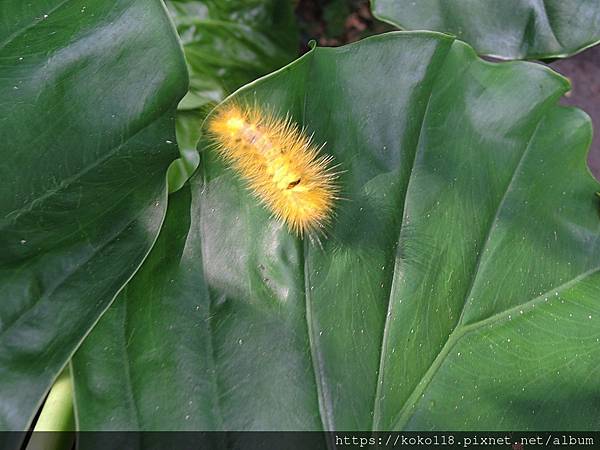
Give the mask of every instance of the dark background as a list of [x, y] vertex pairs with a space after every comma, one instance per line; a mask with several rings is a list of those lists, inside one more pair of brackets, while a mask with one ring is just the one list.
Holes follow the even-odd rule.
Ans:
[[576, 106], [584, 110], [591, 118], [594, 125], [594, 136], [592, 145], [589, 156], [589, 165], [596, 177], [600, 180], [600, 46], [595, 46], [576, 55], [562, 60], [558, 60], [549, 64], [554, 69], [569, 78], [572, 84], [572, 89], [567, 96], [562, 99], [560, 103]]
[[[367, 36], [393, 30], [393, 27], [375, 20], [371, 14], [368, 0], [296, 0], [296, 9], [301, 31], [301, 52], [308, 51], [308, 42], [313, 39], [323, 46], [336, 46], [355, 41]], [[571, 80], [572, 89], [560, 103], [576, 106], [587, 112], [594, 124], [594, 138], [589, 156], [589, 165], [596, 178], [600, 179], [600, 45], [568, 58], [551, 62], [548, 65]]]

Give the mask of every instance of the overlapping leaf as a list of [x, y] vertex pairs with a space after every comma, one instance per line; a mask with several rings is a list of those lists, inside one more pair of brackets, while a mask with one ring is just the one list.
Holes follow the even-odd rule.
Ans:
[[600, 2], [584, 0], [434, 0], [371, 0], [374, 15], [380, 19], [406, 30], [424, 29], [450, 33], [472, 45], [479, 53], [507, 59], [536, 59], [557, 58], [571, 55], [600, 42]]
[[27, 2], [8, 0], [0, 3], [0, 132], [3, 144], [0, 148], [0, 418], [0, 430], [25, 430], [46, 390], [112, 300], [142, 262], [156, 238], [166, 210], [166, 169], [177, 156], [174, 134], [175, 105], [185, 92], [187, 81], [184, 62], [175, 33], [160, 0], [127, 0], [115, 3], [99, 0], [45, 1]]

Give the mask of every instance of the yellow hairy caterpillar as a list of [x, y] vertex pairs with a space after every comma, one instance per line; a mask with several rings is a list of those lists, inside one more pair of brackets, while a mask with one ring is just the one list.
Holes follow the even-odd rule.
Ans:
[[333, 159], [330, 155], [319, 156], [320, 147], [315, 146], [311, 136], [307, 136], [289, 117], [282, 119], [271, 113], [266, 113], [258, 107], [245, 107], [235, 104], [230, 104], [225, 106], [215, 114], [208, 124], [209, 133], [214, 140], [219, 154], [246, 182], [251, 191], [273, 214], [277, 219], [285, 222], [292, 231], [301, 236], [308, 232], [321, 229], [330, 221], [334, 202], [337, 198], [338, 188], [336, 184], [337, 174], [331, 164]]

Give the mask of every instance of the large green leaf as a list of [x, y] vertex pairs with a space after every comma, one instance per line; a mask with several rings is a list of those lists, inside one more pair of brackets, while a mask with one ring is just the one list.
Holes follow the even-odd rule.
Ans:
[[185, 92], [187, 81], [183, 57], [173, 28], [160, 0], [126, 0], [116, 3], [99, 0], [41, 0], [30, 2], [5, 0], [0, 3], [0, 127], [3, 144], [0, 149], [0, 425], [0, 430], [25, 430], [46, 391], [91, 328], [144, 259], [158, 233], [166, 208], [166, 169], [177, 156], [174, 134], [175, 105]]
[[192, 179], [191, 193], [181, 192], [150, 258], [123, 295], [88, 338], [73, 362], [79, 423], [85, 429], [160, 429], [295, 430], [442, 429], [595, 429], [600, 418], [594, 404], [598, 393], [597, 361], [600, 356], [600, 253], [597, 248], [600, 223], [595, 193], [598, 187], [584, 164], [590, 137], [589, 120], [579, 111], [555, 105], [569, 84], [546, 67], [527, 63], [490, 64], [479, 59], [469, 47], [442, 34], [424, 33], [389, 33], [337, 49], [317, 48], [287, 67], [240, 90], [234, 99], [264, 104], [301, 124], [341, 165], [342, 200], [326, 240], [298, 240], [245, 190], [243, 181], [220, 163], [205, 141], [201, 171]]
[[479, 53], [507, 59], [539, 59], [565, 57], [583, 50], [600, 42], [600, 2], [584, 0], [394, 0], [371, 0], [374, 16], [406, 30], [424, 29], [450, 33], [472, 45]]
[[296, 57], [299, 44], [297, 27], [293, 13], [292, 4], [289, 0], [172, 0], [167, 3], [182, 42], [190, 76], [190, 91], [180, 105], [180, 109], [195, 109], [209, 102], [219, 102], [227, 95], [243, 85], [285, 65]]

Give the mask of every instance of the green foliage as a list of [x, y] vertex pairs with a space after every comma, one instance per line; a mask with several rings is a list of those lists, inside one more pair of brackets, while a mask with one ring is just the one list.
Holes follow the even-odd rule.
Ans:
[[115, 3], [99, 0], [26, 2], [7, 0], [0, 3], [1, 30], [0, 43], [0, 132], [3, 142], [0, 148], [0, 361], [0, 430], [25, 430], [48, 389], [91, 328], [145, 258], [157, 236], [166, 210], [167, 196], [165, 170], [178, 155], [174, 133], [176, 103], [185, 93], [187, 82], [184, 60], [172, 26], [160, 0], [128, 0]]
[[180, 105], [179, 109], [196, 109], [209, 102], [219, 102], [226, 96], [241, 86], [283, 66], [295, 58], [298, 50], [298, 35], [291, 2], [287, 0], [172, 0], [167, 2], [169, 10], [182, 42], [190, 76], [190, 90]]
[[442, 34], [424, 33], [390, 33], [338, 49], [317, 48], [282, 70], [242, 89], [235, 99], [254, 100], [289, 115], [320, 141], [341, 166], [343, 195], [327, 239], [298, 241], [245, 190], [243, 181], [221, 164], [203, 140], [201, 169], [183, 189], [173, 196], [162, 232], [146, 263], [87, 339], [73, 361], [79, 423], [83, 429], [194, 429], [225, 430], [520, 429], [594, 429], [599, 419], [594, 404], [598, 383], [594, 376], [600, 351], [600, 265], [597, 185], [584, 164], [591, 137], [589, 121], [580, 111], [555, 105], [569, 87], [567, 81], [545, 67], [527, 63], [491, 64], [478, 59], [469, 47]]
[[[492, 64], [479, 60], [468, 45], [435, 32], [390, 33], [337, 49], [317, 48], [281, 70], [244, 87], [234, 97], [292, 116], [340, 164], [342, 196], [326, 238], [299, 240], [257, 203], [239, 178], [216, 158], [199, 125], [211, 105], [238, 87], [288, 62], [298, 45], [289, 3], [282, 1], [172, 1], [169, 6], [183, 42], [192, 86], [173, 119], [188, 82], [182, 52], [163, 5], [157, 0], [125, 0], [115, 4], [97, 0], [3, 1], [0, 5], [0, 129], [3, 139], [0, 173], [0, 430], [26, 430], [50, 385], [71, 357], [80, 430], [229, 430], [548, 429], [596, 429], [598, 424], [596, 366], [600, 351], [600, 258], [598, 186], [584, 164], [591, 137], [589, 119], [579, 111], [555, 104], [569, 88], [567, 81], [545, 67], [528, 63]], [[172, 194], [167, 208], [167, 176]]]
[[380, 19], [406, 30], [423, 29], [440, 31], [452, 34], [472, 45], [479, 53], [506, 59], [547, 59], [565, 57], [583, 50], [600, 42], [600, 2], [584, 0], [547, 0], [541, 1], [513, 0], [371, 0], [374, 15]]
[[181, 188], [197, 168], [199, 162], [196, 145], [200, 136], [200, 126], [204, 117], [212, 107], [241, 86], [283, 66], [295, 58], [298, 50], [298, 34], [291, 3], [287, 0], [237, 0], [225, 2], [221, 0], [167, 0], [170, 14], [175, 24], [183, 46], [190, 79], [189, 91], [179, 105], [177, 117], [177, 139], [182, 157], [169, 168], [169, 191], [174, 192]]

